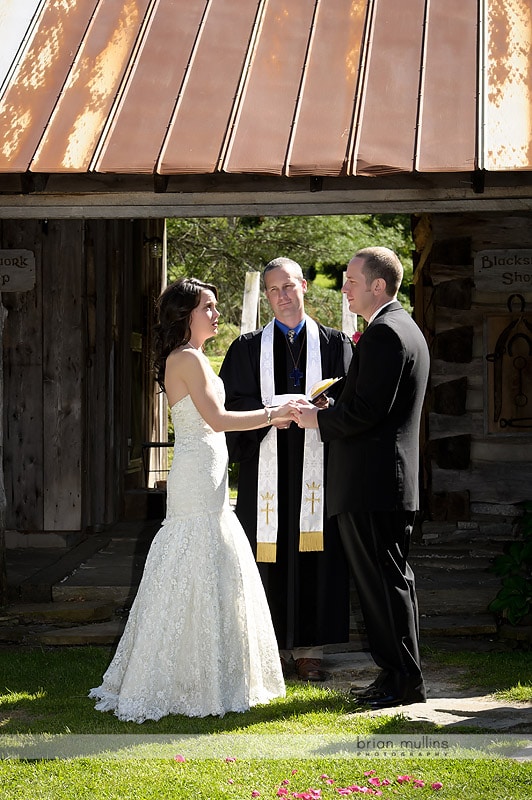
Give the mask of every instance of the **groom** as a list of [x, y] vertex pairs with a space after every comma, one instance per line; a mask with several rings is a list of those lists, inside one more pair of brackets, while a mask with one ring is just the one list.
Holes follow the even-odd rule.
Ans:
[[377, 680], [358, 694], [358, 702], [376, 709], [426, 701], [426, 695], [419, 655], [417, 603], [413, 573], [407, 561], [409, 545], [419, 498], [419, 440], [421, 412], [429, 373], [429, 353], [427, 344], [418, 326], [396, 299], [404, 271], [396, 254], [383, 246], [359, 250], [349, 263], [343, 288], [352, 312], [362, 315], [368, 324], [357, 345], [340, 397], [333, 408], [318, 410], [309, 405], [301, 410], [298, 424], [305, 429], [319, 428], [321, 439], [329, 444], [327, 499], [329, 513], [337, 518], [344, 548], [356, 583], [372, 657], [381, 670]]
[[[326, 456], [325, 448], [314, 434], [310, 436], [293, 424], [283, 430], [259, 430], [227, 434], [230, 461], [240, 462], [236, 512], [255, 552], [271, 612], [285, 675], [294, 669], [301, 680], [321, 681], [327, 678], [322, 666], [323, 644], [346, 642], [349, 637], [349, 578], [335, 519], [327, 521], [323, 488]], [[351, 342], [343, 333], [317, 323], [305, 314], [304, 301], [307, 285], [299, 263], [282, 257], [269, 262], [263, 272], [264, 290], [275, 318], [262, 329], [241, 336], [230, 345], [220, 372], [226, 390], [226, 407], [230, 410], [249, 410], [275, 403], [275, 396], [286, 394], [303, 395], [318, 379], [344, 376], [352, 354]]]

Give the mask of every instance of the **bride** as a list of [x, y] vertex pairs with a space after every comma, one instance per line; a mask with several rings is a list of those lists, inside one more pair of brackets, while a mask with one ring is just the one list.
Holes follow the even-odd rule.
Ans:
[[223, 383], [212, 370], [201, 346], [218, 332], [217, 288], [192, 278], [183, 278], [168, 286], [159, 299], [155, 362], [158, 382], [167, 395], [175, 431], [174, 457], [168, 477], [166, 517], [150, 548], [141, 581], [122, 638], [99, 687], [91, 690], [89, 696], [97, 699], [96, 710], [113, 711], [120, 720], [142, 722], [173, 714], [200, 717], [244, 710], [285, 694], [278, 648], [262, 583], [246, 536], [228, 501], [226, 431], [253, 429], [269, 425], [286, 426], [291, 420], [292, 402], [281, 407], [239, 412], [225, 411]]

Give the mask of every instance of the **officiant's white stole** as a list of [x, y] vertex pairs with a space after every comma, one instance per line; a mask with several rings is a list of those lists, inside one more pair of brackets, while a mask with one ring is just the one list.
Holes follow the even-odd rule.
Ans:
[[[319, 438], [318, 429], [305, 429], [300, 522], [299, 551], [323, 551], [324, 490], [323, 483], [323, 445]], [[257, 562], [276, 562], [278, 527], [278, 484], [277, 429], [273, 426], [261, 442], [259, 457], [257, 509]], [[261, 340], [260, 366], [261, 395], [264, 406], [280, 405], [291, 397], [300, 398], [302, 394], [286, 395], [274, 395], [274, 366], [273, 345], [275, 320], [271, 320], [263, 330]], [[322, 378], [319, 332], [317, 322], [305, 315], [307, 342], [305, 391]]]

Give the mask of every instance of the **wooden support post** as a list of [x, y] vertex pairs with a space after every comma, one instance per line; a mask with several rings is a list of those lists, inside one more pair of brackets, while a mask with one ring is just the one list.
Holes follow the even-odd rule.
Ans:
[[256, 271], [246, 272], [241, 323], [241, 334], [253, 331], [259, 327], [260, 323], [259, 305], [260, 299], [260, 272]]
[[[342, 293], [342, 331], [351, 338], [357, 330], [358, 319], [357, 321], [357, 314], [350, 311], [346, 295]], [[346, 277], [345, 271], [343, 274], [343, 283], [345, 283]]]

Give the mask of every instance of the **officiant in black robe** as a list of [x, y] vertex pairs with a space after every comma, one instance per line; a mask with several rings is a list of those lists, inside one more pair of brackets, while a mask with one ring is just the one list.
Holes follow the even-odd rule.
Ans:
[[[349, 575], [335, 519], [328, 520], [323, 495], [323, 550], [300, 551], [300, 516], [303, 478], [304, 432], [292, 423], [286, 430], [277, 429], [277, 466], [278, 522], [275, 560], [259, 564], [286, 675], [289, 669], [287, 653], [294, 655], [296, 675], [305, 680], [324, 680], [326, 676], [322, 668], [322, 645], [349, 641]], [[265, 292], [274, 313], [273, 332], [273, 377], [275, 394], [304, 394], [311, 386], [306, 386], [308, 327], [314, 331], [314, 342], [319, 342], [319, 358], [322, 378], [345, 376], [352, 354], [352, 346], [348, 337], [340, 331], [317, 324], [304, 315], [304, 298], [307, 285], [300, 266], [290, 259], [280, 258], [269, 263], [264, 270]], [[227, 409], [248, 410], [263, 407], [264, 385], [261, 392], [261, 352], [266, 328], [242, 335], [231, 344], [219, 373], [225, 385]], [[226, 433], [230, 462], [239, 462], [238, 492], [236, 512], [257, 556], [257, 507], [260, 446], [269, 429]], [[343, 381], [328, 392], [332, 403], [336, 387], [340, 392]], [[327, 460], [327, 449], [323, 446], [324, 466]], [[326, 479], [323, 467], [323, 484]]]

